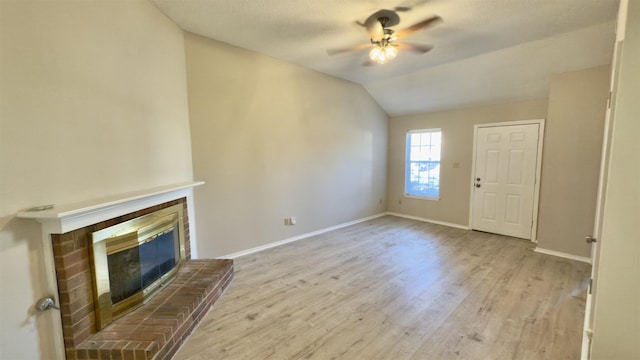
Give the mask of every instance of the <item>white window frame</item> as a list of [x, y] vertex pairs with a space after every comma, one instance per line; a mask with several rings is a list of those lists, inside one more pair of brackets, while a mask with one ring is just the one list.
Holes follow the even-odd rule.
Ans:
[[[441, 184], [441, 174], [440, 170], [441, 166], [442, 136], [442, 128], [432, 128], [430, 129], [425, 129], [407, 130], [405, 138], [405, 157], [404, 161], [405, 165], [404, 193], [404, 197], [436, 201], [440, 200]], [[410, 158], [410, 145], [411, 147], [410, 135], [418, 133], [434, 133], [436, 132], [440, 133], [441, 138], [440, 149], [440, 155], [437, 161], [439, 168], [438, 171], [438, 192], [437, 196], [433, 196], [411, 193], [408, 192], [408, 182], [410, 178], [410, 163], [412, 162]], [[428, 162], [436, 162], [433, 159]]]

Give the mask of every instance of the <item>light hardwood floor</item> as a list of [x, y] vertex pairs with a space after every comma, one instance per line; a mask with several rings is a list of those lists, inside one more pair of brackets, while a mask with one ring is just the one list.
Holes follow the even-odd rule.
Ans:
[[389, 216], [377, 219], [236, 259], [235, 264], [236, 275], [230, 286], [176, 355], [174, 360], [253, 359], [579, 359], [586, 290], [590, 269], [587, 264], [532, 252], [534, 245], [528, 241], [502, 236], [452, 228]]

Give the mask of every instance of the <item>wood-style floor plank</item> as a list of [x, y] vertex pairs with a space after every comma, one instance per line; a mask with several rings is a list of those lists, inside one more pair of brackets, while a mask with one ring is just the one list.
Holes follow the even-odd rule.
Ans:
[[527, 241], [497, 235], [458, 229], [394, 217], [387, 216], [236, 259], [234, 281], [175, 356], [175, 360], [246, 359], [522, 359], [579, 359], [587, 281], [590, 274], [590, 265], [532, 252], [533, 244]]

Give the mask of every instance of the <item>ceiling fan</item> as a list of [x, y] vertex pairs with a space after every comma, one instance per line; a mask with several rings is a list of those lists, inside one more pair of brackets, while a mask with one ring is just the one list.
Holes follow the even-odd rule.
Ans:
[[433, 46], [425, 44], [421, 44], [404, 42], [396, 42], [396, 40], [404, 38], [416, 32], [437, 24], [442, 21], [441, 16], [433, 15], [415, 24], [397, 32], [389, 27], [399, 24], [399, 17], [395, 11], [389, 10], [381, 10], [368, 17], [366, 21], [358, 24], [366, 28], [370, 36], [370, 42], [346, 48], [336, 49], [328, 49], [327, 52], [330, 56], [352, 51], [354, 51], [370, 48], [369, 58], [363, 65], [383, 64], [396, 57], [399, 50], [407, 50], [419, 54], [423, 54], [431, 50]]

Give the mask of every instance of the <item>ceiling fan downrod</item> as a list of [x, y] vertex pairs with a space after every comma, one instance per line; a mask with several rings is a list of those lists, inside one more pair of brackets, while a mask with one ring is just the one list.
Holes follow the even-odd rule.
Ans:
[[378, 20], [381, 24], [383, 28], [383, 29], [387, 27], [386, 26], [390, 19], [386, 16], [381, 16], [383, 17], [379, 17]]

